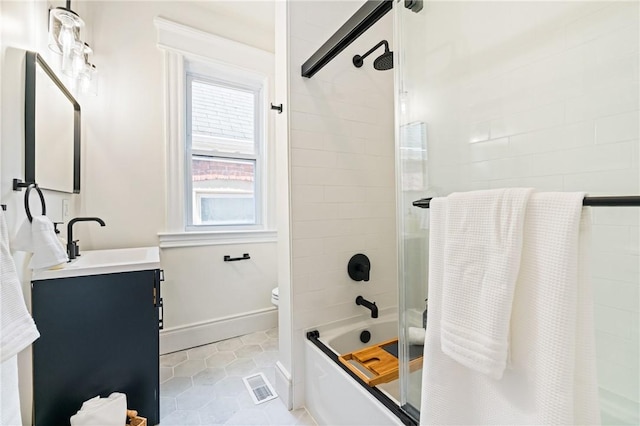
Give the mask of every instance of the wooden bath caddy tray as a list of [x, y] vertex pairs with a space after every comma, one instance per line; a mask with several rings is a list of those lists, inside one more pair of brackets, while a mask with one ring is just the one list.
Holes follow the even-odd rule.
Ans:
[[[398, 358], [387, 351], [383, 347], [399, 343], [396, 337], [395, 339], [384, 341], [368, 347], [339, 356], [339, 361], [348, 368], [362, 380], [371, 387], [397, 379], [399, 376]], [[422, 356], [419, 356], [409, 361], [409, 368], [411, 372], [418, 370], [422, 365]], [[370, 374], [365, 374], [365, 371]]]

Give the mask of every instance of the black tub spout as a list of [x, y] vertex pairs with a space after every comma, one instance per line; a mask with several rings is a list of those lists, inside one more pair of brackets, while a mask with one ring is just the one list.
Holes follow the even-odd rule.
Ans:
[[358, 296], [355, 301], [357, 305], [360, 305], [365, 307], [371, 310], [371, 317], [373, 318], [377, 318], [378, 316], [378, 308], [375, 302], [371, 302], [365, 299], [361, 296]]

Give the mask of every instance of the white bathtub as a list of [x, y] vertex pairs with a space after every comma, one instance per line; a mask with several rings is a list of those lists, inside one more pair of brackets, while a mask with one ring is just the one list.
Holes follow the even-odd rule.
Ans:
[[[375, 343], [398, 337], [398, 324], [396, 318], [389, 316], [388, 317], [378, 318], [365, 321], [355, 324], [322, 331], [322, 327], [317, 329], [321, 332], [319, 339], [339, 355], [370, 346]], [[360, 336], [363, 331], [369, 331], [371, 340], [367, 343], [361, 342]]]
[[[319, 425], [361, 425], [365, 426], [384, 425], [402, 425], [401, 420], [351, 377], [339, 366], [310, 341], [305, 342], [305, 405]], [[381, 341], [398, 337], [397, 315], [386, 315], [376, 319], [371, 319], [348, 325], [329, 325], [317, 328], [320, 334], [320, 341], [338, 355], [362, 348]], [[397, 403], [398, 383], [395, 381], [378, 387]], [[363, 344], [360, 340], [360, 333], [365, 330], [371, 333], [371, 341]]]

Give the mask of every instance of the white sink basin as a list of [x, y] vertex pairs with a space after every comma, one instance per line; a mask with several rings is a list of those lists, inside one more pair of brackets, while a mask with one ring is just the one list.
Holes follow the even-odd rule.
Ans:
[[34, 271], [32, 275], [32, 280], [41, 280], [70, 277], [105, 274], [141, 270], [160, 269], [159, 251], [159, 247], [140, 247], [138, 248], [112, 249], [110, 250], [90, 250], [81, 252], [81, 256], [68, 263], [61, 269], [54, 270]]

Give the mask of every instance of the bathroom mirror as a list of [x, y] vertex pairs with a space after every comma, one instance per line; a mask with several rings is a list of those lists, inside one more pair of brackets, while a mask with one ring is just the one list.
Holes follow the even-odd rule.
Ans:
[[25, 109], [25, 183], [38, 183], [40, 188], [69, 193], [80, 193], [80, 126], [81, 112], [80, 105], [39, 54], [35, 52], [26, 52]]

